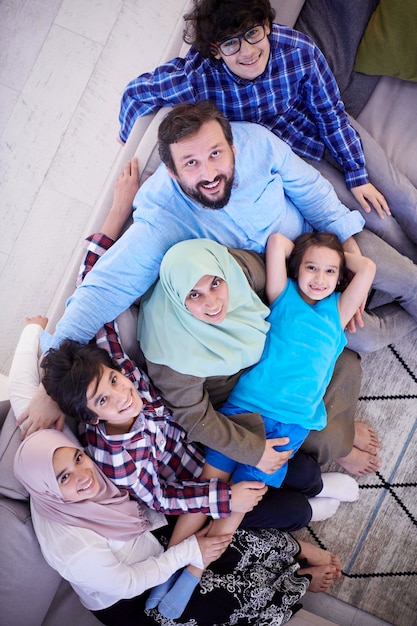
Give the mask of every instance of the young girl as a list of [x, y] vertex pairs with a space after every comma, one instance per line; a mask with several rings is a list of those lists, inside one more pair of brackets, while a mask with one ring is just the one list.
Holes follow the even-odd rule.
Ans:
[[[81, 601], [102, 623], [112, 626], [119, 624], [149, 626], [161, 623], [161, 617], [155, 610], [145, 611], [143, 593], [152, 586], [166, 579], [174, 572], [190, 563], [200, 567], [223, 555], [212, 570], [208, 570], [200, 588], [193, 596], [184, 616], [184, 623], [199, 626], [210, 626], [215, 623], [232, 624], [237, 616], [247, 624], [282, 624], [290, 619], [294, 606], [308, 589], [309, 577], [296, 574], [299, 566], [294, 559], [300, 554], [300, 545], [288, 535], [277, 531], [238, 531], [230, 547], [224, 552], [231, 539], [231, 535], [208, 538], [205, 531], [165, 551], [157, 538], [165, 517], [129, 499], [127, 493], [119, 490], [84, 453], [73, 439], [56, 430], [41, 430], [27, 437], [20, 446], [15, 459], [15, 475], [30, 492], [33, 523], [45, 560], [73, 585]], [[164, 619], [165, 626], [175, 626], [172, 620]]]
[[[359, 255], [345, 253], [337, 237], [330, 233], [306, 233], [297, 238], [294, 243], [279, 233], [271, 236], [266, 249], [266, 292], [271, 310], [268, 320], [271, 324], [262, 357], [259, 362], [241, 376], [222, 409], [223, 414], [233, 415], [244, 410], [257, 411], [263, 416], [267, 438], [288, 436], [290, 440], [290, 447], [293, 452], [299, 448], [311, 429], [320, 430], [326, 426], [326, 411], [323, 399], [337, 359], [346, 344], [344, 329], [355, 313], [365, 302], [375, 274], [375, 264], [369, 259]], [[236, 482], [250, 478], [260, 480], [277, 487], [281, 485], [287, 469], [286, 463], [273, 474], [267, 474], [249, 465], [234, 463], [218, 452], [210, 451], [206, 458], [207, 462], [222, 470], [232, 473]], [[194, 299], [190, 292], [188, 308], [193, 313]], [[347, 283], [346, 268], [354, 275]]]

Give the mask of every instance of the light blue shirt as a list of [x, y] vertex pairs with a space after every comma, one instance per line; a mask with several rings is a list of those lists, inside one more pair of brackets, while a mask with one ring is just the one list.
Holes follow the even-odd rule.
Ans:
[[204, 208], [186, 195], [176, 181], [172, 180], [163, 164], [140, 188], [134, 200], [134, 223], [97, 263], [68, 301], [64, 315], [58, 323], [53, 338], [45, 332], [42, 337], [42, 348], [56, 347], [66, 336], [85, 343], [91, 339], [103, 324], [114, 319], [137, 299], [157, 280], [161, 261], [165, 252], [178, 241], [194, 238], [209, 238], [231, 247], [263, 252], [270, 233], [279, 232], [291, 239], [306, 231], [316, 230], [333, 232], [343, 241], [362, 230], [364, 221], [359, 212], [347, 209], [338, 199], [331, 184], [313, 168], [292, 152], [288, 145], [262, 126], [245, 122], [236, 122], [232, 124], [236, 158], [235, 184], [226, 208], [215, 210]]

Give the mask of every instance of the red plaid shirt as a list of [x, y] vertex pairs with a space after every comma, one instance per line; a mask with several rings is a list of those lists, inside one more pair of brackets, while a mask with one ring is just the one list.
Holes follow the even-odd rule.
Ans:
[[[198, 481], [204, 462], [204, 454], [199, 446], [187, 441], [185, 431], [176, 423], [147, 376], [134, 363], [124, 351], [120, 343], [117, 322], [112, 322], [105, 325], [96, 335], [96, 343], [109, 352], [136, 386], [143, 401], [143, 408], [129, 432], [124, 434], [108, 435], [102, 422], [97, 426], [82, 423], [80, 435], [87, 451], [111, 480], [120, 487], [127, 488], [131, 495], [145, 503], [151, 508], [170, 514], [179, 514], [189, 512], [202, 512], [216, 518], [230, 516], [230, 494], [228, 484], [217, 479]], [[78, 285], [98, 259], [113, 243], [112, 239], [99, 233], [87, 238], [87, 250], [80, 269]]]

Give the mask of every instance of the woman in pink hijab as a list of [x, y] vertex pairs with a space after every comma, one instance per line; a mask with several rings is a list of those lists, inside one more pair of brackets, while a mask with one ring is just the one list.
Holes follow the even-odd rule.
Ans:
[[276, 530], [237, 531], [230, 546], [231, 536], [207, 537], [204, 530], [165, 551], [160, 541], [166, 521], [163, 515], [138, 504], [112, 483], [83, 451], [76, 440], [56, 430], [40, 430], [24, 439], [17, 452], [14, 465], [15, 474], [30, 493], [33, 525], [45, 559], [62, 577], [70, 582], [85, 607], [92, 611], [101, 622], [108, 625], [141, 626], [156, 625], [161, 619], [156, 609], [145, 610], [145, 591], [165, 581], [173, 574], [190, 564], [203, 568], [214, 560], [213, 567], [207, 570], [180, 620], [168, 620], [163, 623], [167, 626], [192, 622], [198, 626], [226, 625], [239, 614], [247, 624], [282, 624], [289, 620], [297, 603], [308, 588], [310, 577], [297, 575], [299, 545], [291, 536]]

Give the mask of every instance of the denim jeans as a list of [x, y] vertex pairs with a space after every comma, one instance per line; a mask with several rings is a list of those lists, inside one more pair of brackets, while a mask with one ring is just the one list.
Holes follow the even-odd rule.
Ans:
[[360, 352], [371, 352], [377, 350], [397, 341], [409, 333], [417, 329], [417, 266], [408, 258], [400, 254], [393, 248], [373, 233], [366, 229], [354, 237], [362, 253], [375, 262], [377, 268], [373, 288], [382, 293], [387, 303], [372, 309], [367, 309], [363, 315], [364, 328], [358, 328], [355, 333], [348, 333], [348, 348]]

